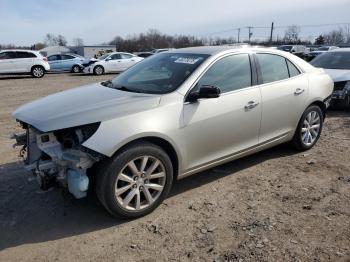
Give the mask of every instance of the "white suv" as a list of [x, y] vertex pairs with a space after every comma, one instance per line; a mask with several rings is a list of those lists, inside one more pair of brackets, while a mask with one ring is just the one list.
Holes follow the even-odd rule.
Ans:
[[47, 61], [46, 57], [43, 57], [39, 52], [28, 50], [2, 50], [0, 53], [0, 74], [6, 74], [29, 73], [36, 78], [40, 78], [44, 76], [45, 72], [50, 70], [50, 66]]

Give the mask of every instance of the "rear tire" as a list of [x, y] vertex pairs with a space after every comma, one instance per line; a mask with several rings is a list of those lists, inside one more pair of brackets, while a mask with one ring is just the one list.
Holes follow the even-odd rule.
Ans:
[[45, 69], [41, 66], [33, 66], [31, 70], [31, 73], [32, 77], [37, 78], [42, 78], [45, 74]]
[[102, 66], [98, 65], [94, 67], [93, 72], [95, 75], [100, 75], [104, 74], [104, 68]]
[[116, 217], [131, 218], [141, 217], [151, 212], [161, 204], [170, 191], [173, 180], [173, 167], [170, 159], [163, 149], [151, 143], [145, 142], [140, 142], [127, 147], [103, 164], [97, 174], [96, 181], [96, 192], [99, 200], [109, 213]]
[[300, 151], [305, 151], [311, 149], [315, 145], [319, 138], [322, 130], [323, 124], [323, 120], [324, 118], [323, 113], [320, 107], [316, 105], [312, 105], [306, 109], [301, 118], [299, 122], [292, 141], [294, 148]]

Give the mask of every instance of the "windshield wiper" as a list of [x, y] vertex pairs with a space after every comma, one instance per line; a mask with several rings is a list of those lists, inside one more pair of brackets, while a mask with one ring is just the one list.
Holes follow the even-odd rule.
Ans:
[[111, 80], [106, 80], [108, 81], [101, 82], [101, 85], [112, 88], [113, 86], [113, 84]]
[[115, 88], [115, 89], [124, 91], [137, 93], [141, 93], [141, 91], [133, 89], [131, 89], [127, 87], [123, 86], [119, 86], [117, 87], [113, 87], [111, 88]]

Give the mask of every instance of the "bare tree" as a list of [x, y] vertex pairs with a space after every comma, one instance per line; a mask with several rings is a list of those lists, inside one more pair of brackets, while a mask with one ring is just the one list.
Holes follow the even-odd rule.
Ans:
[[342, 28], [338, 28], [340, 29], [330, 31], [330, 32], [324, 35], [325, 43], [329, 45], [337, 45], [342, 44], [346, 42], [346, 37], [343, 29]]
[[58, 35], [57, 38], [57, 42], [59, 46], [65, 46], [67, 45], [67, 41], [65, 37], [61, 35]]
[[72, 40], [74, 46], [83, 46], [84, 44], [83, 39], [78, 37], [76, 38], [74, 38], [73, 41]]
[[53, 46], [58, 45], [57, 38], [56, 36], [50, 33], [47, 33], [44, 39], [44, 43], [48, 46]]
[[301, 31], [299, 26], [295, 25], [291, 25], [293, 26], [287, 26], [289, 27], [285, 30], [284, 41], [288, 43], [296, 43], [300, 41], [299, 37], [300, 31]]

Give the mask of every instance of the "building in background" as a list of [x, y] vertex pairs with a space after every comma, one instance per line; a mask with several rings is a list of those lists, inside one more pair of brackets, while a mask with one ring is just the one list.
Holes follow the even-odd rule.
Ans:
[[48, 46], [38, 51], [44, 56], [49, 56], [55, 54], [61, 54], [70, 53], [71, 51], [72, 50], [68, 47], [64, 46]]
[[72, 53], [75, 53], [82, 56], [90, 58], [96, 58], [106, 53], [113, 52], [117, 51], [116, 50], [116, 46], [112, 45], [88, 45], [84, 46], [80, 46], [70, 47], [70, 48], [72, 51]]
[[89, 58], [96, 58], [106, 53], [112, 52], [116, 51], [116, 46], [112, 45], [90, 45], [86, 46], [68, 46], [70, 47], [62, 46], [49, 46], [38, 51], [43, 55], [48, 56], [55, 54], [62, 54], [73, 53]]

